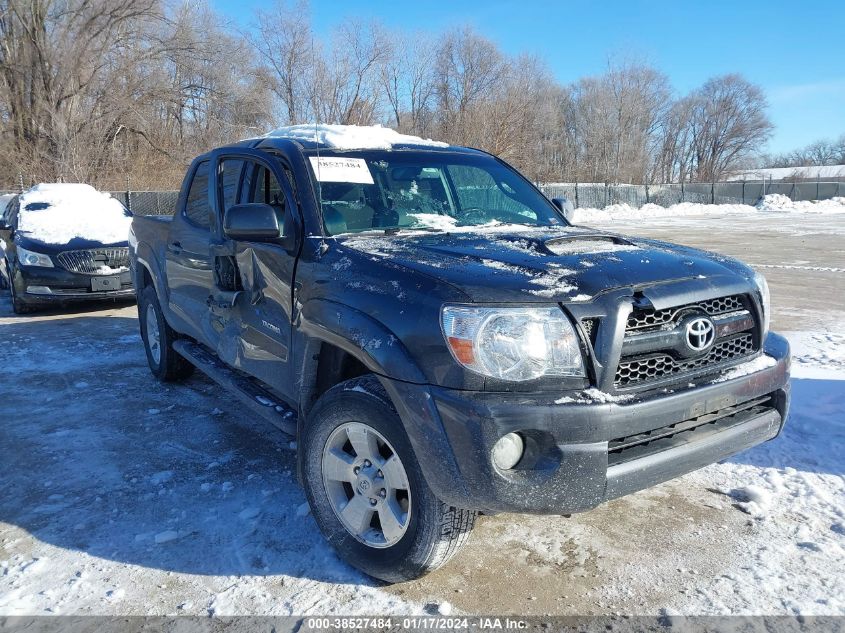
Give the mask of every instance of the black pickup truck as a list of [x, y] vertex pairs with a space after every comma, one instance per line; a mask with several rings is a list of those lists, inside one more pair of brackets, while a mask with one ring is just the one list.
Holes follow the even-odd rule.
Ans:
[[342, 557], [368, 574], [391, 582], [412, 579], [445, 563], [465, 541], [479, 513], [517, 512], [566, 515], [662, 482], [777, 436], [787, 418], [790, 351], [786, 339], [769, 331], [769, 293], [764, 279], [739, 261], [681, 246], [571, 226], [560, 201], [550, 201], [516, 170], [486, 152], [411, 139], [369, 144], [358, 129], [345, 144], [342, 128], [328, 135], [291, 128], [200, 155], [190, 167], [173, 218], [135, 217], [130, 235], [131, 266], [138, 299], [141, 332], [151, 370], [159, 380], [177, 380], [199, 367], [242, 404], [245, 416], [269, 420], [298, 440], [298, 473], [318, 526]]

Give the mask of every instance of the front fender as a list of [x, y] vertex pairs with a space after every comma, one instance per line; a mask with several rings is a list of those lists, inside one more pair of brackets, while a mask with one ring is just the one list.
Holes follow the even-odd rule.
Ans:
[[[401, 381], [422, 384], [426, 384], [426, 378], [403, 343], [385, 326], [370, 316], [354, 308], [328, 299], [312, 299], [305, 303], [298, 315], [297, 330], [300, 334], [319, 343], [327, 342], [345, 351], [361, 362], [367, 369], [379, 375]], [[312, 359], [313, 354], [304, 354], [305, 359]], [[302, 349], [314, 347], [306, 343]], [[303, 365], [308, 366], [307, 360]]]

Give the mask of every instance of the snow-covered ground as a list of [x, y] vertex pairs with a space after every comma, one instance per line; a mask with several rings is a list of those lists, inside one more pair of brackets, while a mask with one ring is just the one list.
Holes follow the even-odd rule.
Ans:
[[811, 215], [773, 211], [752, 217], [712, 212], [679, 218], [609, 220], [605, 227], [694, 243], [746, 258], [769, 273], [775, 305], [773, 328], [787, 331], [795, 350], [792, 415], [781, 437], [721, 463], [571, 518], [500, 515], [481, 519], [468, 546], [446, 567], [418, 582], [382, 587], [340, 562], [317, 531], [294, 475], [294, 449], [289, 438], [229, 405], [213, 384], [199, 376], [178, 385], [159, 385], [149, 376], [139, 338], [135, 307], [107, 307], [24, 317], [13, 317], [6, 297], [0, 303], [0, 614], [345, 614], [418, 613], [440, 609], [460, 613], [603, 614], [845, 614], [845, 322], [845, 255], [838, 244], [845, 229], [845, 215]]

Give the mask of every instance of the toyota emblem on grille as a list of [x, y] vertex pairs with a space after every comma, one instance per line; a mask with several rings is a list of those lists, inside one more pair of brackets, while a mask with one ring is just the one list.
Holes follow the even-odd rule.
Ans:
[[703, 352], [711, 346], [715, 339], [715, 328], [713, 323], [709, 318], [703, 317], [698, 317], [687, 322], [685, 330], [685, 334], [686, 344], [690, 350], [697, 352]]

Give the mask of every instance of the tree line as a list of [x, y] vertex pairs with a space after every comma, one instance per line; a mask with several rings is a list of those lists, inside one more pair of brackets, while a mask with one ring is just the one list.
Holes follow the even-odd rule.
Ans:
[[845, 133], [837, 139], [825, 139], [814, 142], [802, 148], [781, 154], [764, 156], [760, 162], [762, 167], [776, 167], [822, 166], [845, 165]]
[[248, 28], [236, 29], [210, 7], [198, 2], [171, 3], [166, 0], [0, 0], [0, 187], [13, 185], [21, 172], [26, 181], [85, 181], [104, 188], [123, 188], [128, 177], [134, 190], [177, 187], [187, 163], [196, 155], [220, 144], [258, 135], [281, 125], [312, 122], [390, 126], [402, 132], [482, 148], [512, 163], [537, 181], [623, 183], [717, 180], [758, 153], [772, 132], [763, 90], [736, 74], [714, 77], [688, 94], [678, 95], [662, 72], [648, 64], [629, 61], [610, 63], [604, 73], [564, 85], [555, 79], [542, 59], [529, 55], [508, 55], [485, 36], [464, 25], [441, 33], [412, 33], [388, 28], [379, 22], [346, 20], [326, 39], [314, 34], [308, 4], [282, 1], [256, 12]]

